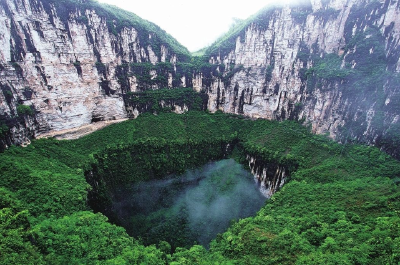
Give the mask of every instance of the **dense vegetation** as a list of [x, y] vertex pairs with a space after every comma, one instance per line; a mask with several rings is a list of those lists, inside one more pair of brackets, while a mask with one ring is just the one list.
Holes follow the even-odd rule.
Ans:
[[[373, 147], [337, 144], [323, 137], [310, 134], [306, 128], [296, 123], [288, 121], [282, 123], [263, 120], [252, 121], [236, 116], [218, 113], [190, 112], [185, 114], [161, 113], [157, 115], [142, 115], [137, 119], [114, 125], [77, 140], [59, 141], [52, 139], [37, 140], [26, 148], [12, 147], [0, 155], [0, 210], [1, 214], [0, 237], [1, 263], [24, 264], [34, 263], [67, 264], [121, 263], [170, 264], [341, 264], [395, 264], [400, 262], [400, 190], [398, 186], [400, 178], [400, 163]], [[218, 236], [212, 243], [209, 251], [200, 246], [194, 246], [189, 249], [177, 248], [173, 254], [167, 241], [146, 247], [138, 240], [128, 236], [124, 229], [108, 222], [105, 216], [95, 212], [86, 204], [95, 196], [101, 202], [107, 201], [107, 188], [115, 184], [162, 177], [169, 173], [179, 172], [225, 156], [231, 156], [244, 163], [246, 154], [258, 155], [264, 160], [282, 164], [291, 169], [290, 181], [266, 203], [256, 216], [237, 221], [224, 233]], [[231, 143], [234, 148], [226, 153], [226, 143]], [[100, 182], [93, 183], [94, 178]]]
[[[282, 122], [259, 120], [252, 121], [239, 116], [217, 113], [191, 112], [181, 115], [170, 113], [173, 109], [160, 103], [189, 105], [192, 110], [204, 110], [204, 98], [187, 89], [151, 91], [128, 93], [128, 77], [136, 76], [145, 90], [169, 85], [166, 76], [174, 66], [170, 63], [148, 64], [125, 63], [117, 67], [117, 76], [128, 106], [138, 106], [157, 115], [145, 114], [136, 119], [112, 126], [75, 141], [39, 140], [24, 148], [12, 146], [0, 155], [0, 264], [235, 264], [400, 264], [400, 163], [375, 148], [349, 144], [366, 130], [365, 112], [341, 129], [345, 144], [341, 145], [321, 136], [312, 135], [305, 127], [290, 121]], [[185, 248], [171, 242], [130, 237], [112, 211], [112, 191], [122, 185], [148, 180], [161, 179], [170, 174], [177, 174], [214, 160], [231, 157], [246, 165], [248, 155], [255, 157], [269, 167], [278, 165], [286, 169], [288, 183], [268, 201], [255, 216], [233, 222], [227, 231], [217, 236], [208, 249], [184, 242]], [[388, 74], [387, 69], [393, 69], [394, 63], [388, 64], [379, 30], [370, 25], [365, 31], [346, 36], [347, 61], [357, 61], [357, 65], [346, 64], [343, 57], [331, 54], [312, 54], [304, 48], [297, 55], [304, 65], [311, 61], [312, 68], [299, 70], [308, 94], [318, 89], [328, 89], [340, 82], [344, 96], [366, 106], [377, 105], [377, 111], [372, 122], [372, 129], [379, 135], [378, 142], [395, 149], [400, 145], [399, 125], [395, 124], [383, 133], [385, 113], [398, 113], [400, 95], [394, 94], [390, 103], [384, 104], [384, 88], [398, 84], [398, 76]], [[105, 17], [110, 31], [116, 35], [126, 26], [138, 28], [144, 44], [151, 44], [158, 52], [160, 43], [167, 43], [181, 59], [172, 82], [194, 72], [204, 72], [203, 84], [207, 86], [214, 77], [221, 77], [223, 82], [228, 82], [235, 72], [243, 68], [232, 65], [228, 70], [221, 65], [211, 65], [207, 60], [207, 56], [231, 52], [237, 36], [243, 39], [247, 26], [265, 27], [274, 9], [240, 23], [205, 51], [206, 56], [189, 58], [188, 52], [156, 26], [140, 19], [133, 14], [89, 0], [42, 1], [47, 12], [55, 5], [62, 21], [73, 19], [86, 24], [88, 20], [83, 11], [81, 17], [73, 18], [69, 15], [77, 10], [95, 9], [98, 14]], [[298, 7], [291, 15], [296, 22], [303, 23], [310, 11], [308, 7]], [[36, 111], [27, 105], [19, 104], [14, 119], [32, 115]], [[359, 20], [357, 10], [353, 10], [347, 27], [352, 29]], [[11, 126], [0, 121], [0, 138], [4, 138]], [[2, 86], [6, 101], [12, 101], [12, 89]], [[366, 7], [367, 13], [375, 14], [379, 6], [375, 3]], [[336, 16], [332, 9], [324, 9], [317, 16]], [[362, 101], [367, 95], [374, 95], [375, 102]], [[266, 80], [271, 79], [272, 68], [266, 68]], [[149, 42], [149, 32], [156, 35], [155, 42]], [[96, 66], [100, 73], [104, 66], [99, 61]], [[15, 62], [13, 66], [16, 70], [21, 69]], [[73, 64], [79, 69], [80, 65], [78, 61]], [[358, 111], [354, 104], [351, 112]], [[107, 95], [116, 92], [106, 91]]]
[[182, 110], [194, 110], [198, 111], [207, 109], [208, 95], [201, 93], [196, 93], [193, 89], [189, 88], [176, 88], [174, 89], [165, 89], [153, 90], [138, 92], [128, 92], [124, 97], [126, 106], [139, 111], [139, 113], [149, 112], [153, 113], [178, 111], [177, 108], [178, 107]]

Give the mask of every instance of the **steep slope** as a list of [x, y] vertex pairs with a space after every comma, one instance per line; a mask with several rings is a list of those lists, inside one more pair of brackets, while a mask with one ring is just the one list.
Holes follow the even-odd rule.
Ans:
[[333, 1], [313, 1], [296, 6], [270, 7], [237, 26], [206, 50], [204, 57], [218, 69], [210, 74], [213, 78], [204, 78], [205, 73], [196, 75], [195, 90], [206, 91], [209, 96], [208, 109], [212, 111], [219, 110], [230, 113], [239, 113], [251, 117], [281, 120], [288, 119], [305, 120], [305, 124], [310, 124], [314, 133], [326, 133], [342, 142], [359, 141], [379, 146], [399, 158], [400, 134], [399, 116], [400, 112], [400, 90], [399, 86], [400, 56], [400, 9], [397, 1], [332, 0]]
[[47, 0], [6, 0], [0, 2], [0, 129], [0, 137], [2, 145], [14, 143], [18, 144], [48, 131], [67, 129], [87, 124], [93, 121], [123, 118], [128, 116], [122, 95], [131, 91], [186, 85], [177, 74], [176, 62], [189, 60], [189, 52], [174, 39], [157, 26], [130, 13], [111, 6], [103, 5], [91, 0], [67, 0], [63, 1]]

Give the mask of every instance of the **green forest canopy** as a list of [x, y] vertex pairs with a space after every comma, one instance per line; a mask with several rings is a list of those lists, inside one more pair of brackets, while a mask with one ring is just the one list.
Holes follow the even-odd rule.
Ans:
[[[145, 114], [136, 119], [113, 125], [77, 140], [65, 140], [43, 139], [35, 141], [26, 148], [12, 147], [0, 155], [0, 247], [2, 264], [203, 264], [397, 264], [400, 260], [400, 192], [399, 187], [400, 163], [373, 147], [354, 145], [341, 145], [327, 139], [323, 136], [312, 135], [305, 127], [290, 121], [281, 122], [261, 120], [252, 121], [238, 116], [218, 113], [190, 112], [182, 115], [163, 113], [156, 115]], [[92, 189], [85, 179], [85, 175], [96, 166], [112, 166], [113, 157], [121, 158], [123, 154], [145, 153], [141, 162], [143, 169], [158, 171], [156, 160], [168, 164], [168, 160], [163, 160], [165, 146], [171, 150], [185, 146], [211, 148], [228, 142], [237, 144], [231, 156], [244, 163], [246, 154], [258, 157], [264, 161], [284, 165], [291, 173], [289, 182], [268, 201], [256, 216], [234, 222], [228, 230], [213, 241], [209, 250], [196, 245], [188, 249], [179, 248], [172, 254], [168, 242], [161, 242], [155, 246], [143, 246], [138, 239], [130, 238], [123, 228], [110, 224], [102, 213], [94, 213], [87, 204], [88, 190]], [[192, 167], [204, 162], [193, 159], [189, 153], [177, 167]], [[182, 152], [174, 152], [179, 158]], [[128, 165], [121, 170], [134, 167]]]

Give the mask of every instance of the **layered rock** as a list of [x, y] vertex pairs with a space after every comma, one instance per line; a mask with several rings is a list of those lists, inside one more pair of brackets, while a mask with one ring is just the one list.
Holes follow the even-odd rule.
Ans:
[[[143, 82], [137, 81], [135, 75], [124, 76], [129, 73], [129, 63], [147, 63], [155, 66], [161, 62], [173, 65], [177, 62], [177, 55], [169, 45], [155, 31], [123, 25], [117, 28], [119, 21], [114, 20], [107, 10], [95, 5], [93, 1], [80, 1], [80, 5], [67, 1], [60, 4], [56, 1], [22, 0], [5, 0], [0, 3], [0, 115], [2, 120], [11, 131], [3, 142], [18, 143], [52, 130], [62, 130], [88, 124], [94, 121], [118, 119], [128, 117], [122, 95], [132, 90], [145, 89]], [[32, 113], [22, 113], [17, 110], [20, 105], [31, 107]], [[159, 88], [159, 83], [155, 82], [152, 88]], [[152, 73], [152, 79], [157, 78], [157, 73]], [[172, 87], [172, 79], [168, 82]]]
[[[5, 0], [0, 3], [0, 140], [3, 144], [20, 143], [49, 131], [73, 128], [94, 122], [136, 116], [141, 109], [127, 100], [129, 93], [169, 87], [191, 87], [208, 95], [208, 110], [242, 114], [254, 118], [303, 120], [316, 133], [325, 133], [342, 142], [358, 141], [379, 146], [390, 154], [400, 157], [400, 88], [400, 49], [398, 44], [400, 39], [399, 5], [396, 1], [338, 0], [325, 1], [315, 0], [300, 5], [268, 8], [239, 26], [238, 30], [207, 50], [207, 65], [188, 63], [189, 56], [186, 50], [155, 26], [123, 11], [102, 6], [92, 0], [69, 1]], [[185, 109], [185, 105], [165, 101], [164, 105], [179, 112]]]
[[377, 145], [394, 155], [400, 154], [392, 149], [394, 142], [388, 137], [389, 133], [400, 136], [398, 120], [400, 112], [399, 90], [400, 50], [398, 45], [400, 38], [400, 9], [397, 1], [384, 1], [340, 0], [324, 1], [314, 0], [309, 4], [266, 9], [234, 36], [226, 37], [227, 41], [218, 42], [207, 51], [209, 62], [220, 66], [224, 74], [214, 75], [213, 82], [205, 84], [200, 75], [195, 76], [195, 89], [206, 91], [209, 96], [209, 110], [241, 114], [255, 118], [261, 118], [281, 120], [286, 119], [304, 119], [306, 124], [310, 124], [314, 133], [327, 133], [333, 138], [346, 142], [355, 140]]

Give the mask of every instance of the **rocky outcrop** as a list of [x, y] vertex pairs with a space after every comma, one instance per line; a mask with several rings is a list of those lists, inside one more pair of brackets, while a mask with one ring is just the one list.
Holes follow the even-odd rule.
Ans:
[[399, 93], [400, 49], [398, 44], [400, 40], [400, 9], [397, 1], [334, 0], [330, 1], [313, 0], [310, 4], [272, 8], [263, 11], [249, 22], [241, 31], [231, 36], [225, 36], [226, 41], [216, 43], [208, 49], [207, 53], [210, 63], [218, 65], [223, 72], [213, 76], [212, 82], [205, 83], [200, 75], [196, 75], [195, 90], [207, 92], [209, 96], [208, 108], [212, 111], [221, 110], [225, 112], [242, 114], [250, 117], [281, 120], [286, 119], [304, 120], [306, 124], [310, 124], [314, 133], [327, 133], [332, 137], [343, 142], [358, 141], [377, 145], [394, 155], [400, 157], [400, 153], [393, 151], [395, 143], [389, 136], [400, 138], [399, 109]]
[[253, 156], [247, 155], [247, 159], [251, 172], [254, 176], [259, 186], [260, 191], [265, 197], [270, 198], [277, 190], [283, 186], [288, 177], [285, 166], [269, 162], [266, 162], [258, 158]]
[[[0, 114], [3, 127], [10, 129], [2, 138], [4, 143], [22, 143], [28, 139], [50, 131], [68, 129], [88, 124], [92, 122], [125, 118], [127, 114], [122, 94], [132, 91], [172, 86], [173, 67], [183, 55], [175, 51], [177, 44], [167, 42], [158, 27], [137, 18], [132, 14], [118, 13], [123, 11], [101, 5], [96, 2], [88, 0], [78, 1], [5, 0], [0, 2]], [[139, 73], [131, 70], [140, 63], [147, 66]], [[18, 109], [31, 108], [30, 113], [21, 113]], [[149, 80], [142, 80], [145, 75], [150, 75]], [[164, 75], [172, 76], [164, 82]], [[149, 87], [146, 81], [152, 82]], [[127, 19], [120, 18], [123, 14]]]

